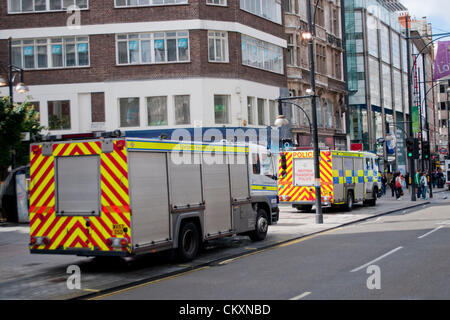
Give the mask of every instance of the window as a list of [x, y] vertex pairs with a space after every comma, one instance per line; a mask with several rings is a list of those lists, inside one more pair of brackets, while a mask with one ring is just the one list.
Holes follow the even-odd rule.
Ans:
[[281, 1], [273, 0], [240, 0], [240, 8], [251, 13], [280, 24], [281, 24]]
[[66, 37], [64, 38], [36, 39], [32, 40], [16, 40], [12, 42], [12, 54], [13, 64], [24, 69], [42, 69], [51, 68], [80, 67], [89, 66], [89, 37]]
[[339, 14], [338, 9], [334, 8], [332, 9], [331, 20], [332, 32], [335, 36], [340, 37], [340, 29], [339, 18]]
[[260, 40], [243, 35], [242, 36], [242, 61], [243, 65], [245, 65], [258, 68], [277, 73], [283, 74], [283, 50], [282, 48]]
[[293, 11], [291, 0], [285, 0], [283, 4], [284, 4], [284, 11], [287, 13], [294, 13], [294, 9]]
[[333, 103], [331, 100], [327, 99], [326, 101], [325, 122], [326, 128], [333, 128]]
[[139, 103], [139, 98], [132, 97], [130, 98], [119, 98], [120, 118], [120, 127], [136, 127], [140, 126]]
[[229, 117], [230, 113], [229, 108], [229, 104], [230, 96], [228, 95], [214, 95], [214, 105], [215, 123], [218, 124], [228, 124], [230, 121]]
[[76, 6], [80, 9], [88, 9], [88, 0], [8, 0], [8, 12], [11, 13], [41, 12], [48, 11], [59, 11], [66, 10], [71, 6]]
[[[323, 4], [323, 0], [318, 0], [317, 12], [316, 13], [317, 24], [323, 27], [325, 27], [325, 17]], [[316, 1], [311, 1], [311, 6], [313, 6], [312, 10], [313, 10], [314, 13], [314, 8]]]
[[391, 70], [390, 66], [383, 63], [382, 64], [382, 77], [383, 97], [384, 107], [390, 109], [392, 109], [392, 87]]
[[227, 32], [223, 32], [209, 31], [208, 34], [208, 54], [210, 62], [229, 62], [228, 53], [228, 43]]
[[326, 50], [326, 46], [318, 44], [316, 44], [316, 54], [317, 68], [317, 72], [319, 73], [326, 74], [327, 72]]
[[225, 6], [227, 5], [227, 1], [225, 0], [206, 0], [207, 5], [208, 4], [215, 5]]
[[322, 104], [320, 99], [318, 97], [316, 101], [316, 105], [317, 123], [318, 127], [323, 127], [322, 108]]
[[440, 110], [446, 110], [446, 102], [441, 102], [440, 105]]
[[178, 125], [190, 124], [190, 96], [188, 95], [181, 95], [179, 96], [175, 96], [174, 98], [175, 110], [175, 124]]
[[258, 115], [258, 125], [266, 125], [265, 116], [265, 100], [263, 99], [259, 99], [258, 97], [257, 101]]
[[334, 55], [334, 77], [337, 79], [341, 79], [342, 77], [342, 70], [341, 57], [341, 53], [339, 52], [335, 52]]
[[115, 7], [126, 7], [143, 6], [162, 5], [181, 4], [185, 4], [189, 2], [186, 0], [115, 0]]
[[278, 116], [278, 107], [277, 102], [273, 100], [269, 100], [269, 107], [270, 121], [270, 125], [273, 126], [275, 125], [275, 121], [277, 116]]
[[182, 31], [180, 32], [168, 32], [150, 33], [117, 35], [116, 39], [117, 47], [117, 64], [140, 64], [159, 63], [176, 62], [189, 61], [189, 48], [188, 31]]
[[255, 98], [253, 97], [247, 97], [247, 104], [248, 120], [248, 124], [250, 125], [254, 125], [255, 123], [254, 118], [255, 102]]
[[167, 115], [167, 96], [162, 96], [160, 97], [151, 97], [147, 98], [147, 106], [148, 126], [162, 126], [168, 124]]
[[48, 101], [48, 126], [50, 130], [68, 130], [71, 128], [70, 107], [70, 101]]

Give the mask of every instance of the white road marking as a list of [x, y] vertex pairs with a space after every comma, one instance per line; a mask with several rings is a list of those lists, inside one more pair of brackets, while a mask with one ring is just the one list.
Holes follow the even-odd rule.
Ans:
[[311, 294], [311, 292], [305, 292], [297, 296], [290, 299], [288, 300], [299, 300]]
[[385, 254], [363, 265], [350, 271], [351, 272], [356, 272], [367, 267], [380, 260], [390, 255], [403, 248], [401, 246], [397, 248], [392, 250]]
[[424, 234], [424, 235], [418, 237], [418, 239], [421, 239], [438, 230], [444, 227], [445, 226], [440, 226], [430, 231], [429, 232]]
[[0, 227], [0, 232], [17, 232], [21, 233], [26, 234], [30, 233], [30, 227], [28, 226], [17, 226], [15, 227]]

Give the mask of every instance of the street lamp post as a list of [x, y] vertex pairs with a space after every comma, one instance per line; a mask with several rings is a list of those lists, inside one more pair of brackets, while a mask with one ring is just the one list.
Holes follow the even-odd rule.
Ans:
[[308, 42], [309, 49], [310, 75], [310, 81], [312, 97], [312, 111], [313, 133], [312, 131], [313, 138], [314, 160], [315, 185], [316, 203], [316, 223], [321, 224], [323, 223], [322, 207], [321, 202], [320, 168], [319, 163], [320, 156], [320, 152], [318, 142], [317, 114], [316, 105], [316, 100], [317, 96], [316, 94], [315, 71], [314, 46], [315, 27], [314, 27], [312, 19], [311, 0], [307, 0], [307, 14], [309, 29], [310, 36]]
[[[316, 101], [317, 97], [316, 93], [315, 72], [314, 49], [314, 45], [315, 27], [313, 21], [313, 17], [311, 5], [311, 0], [307, 0], [307, 15], [309, 31], [302, 34], [302, 38], [308, 41], [309, 53], [310, 77], [310, 84], [311, 88], [307, 91], [307, 96], [300, 97], [280, 98], [278, 99], [279, 105], [279, 115], [277, 121], [278, 126], [285, 124], [287, 121], [283, 115], [282, 106], [283, 101], [303, 98], [311, 98], [311, 105], [312, 125], [310, 122], [310, 128], [312, 132], [312, 136], [314, 155], [314, 172], [315, 202], [316, 212], [315, 219], [317, 224], [323, 224], [323, 220], [321, 196], [320, 164], [320, 153], [318, 139], [317, 112], [316, 107]], [[318, 4], [318, 0], [314, 6], [316, 8]], [[300, 107], [294, 103], [290, 103], [298, 107]], [[302, 111], [304, 111], [301, 107]]]
[[[8, 78], [7, 80], [0, 76], [0, 87], [8, 85], [9, 89], [9, 101], [12, 107], [14, 100], [14, 83], [16, 79], [17, 73], [21, 76], [18, 84], [16, 85], [15, 90], [19, 93], [26, 93], [29, 91], [28, 87], [24, 83], [24, 70], [12, 64], [12, 39], [8, 37], [8, 55], [9, 53], [8, 61], [8, 65], [5, 71], [6, 71]], [[16, 165], [16, 151], [13, 146], [12, 153], [12, 169], [14, 169]]]
[[14, 104], [14, 83], [16, 79], [17, 73], [21, 77], [18, 83], [15, 88], [18, 93], [26, 93], [30, 90], [24, 83], [24, 70], [21, 68], [13, 65], [12, 60], [12, 40], [10, 37], [8, 40], [8, 55], [9, 53], [8, 61], [8, 65], [6, 71], [8, 76], [7, 80], [0, 76], [0, 86], [8, 85], [9, 89], [9, 100], [12, 106], [13, 102]]
[[[409, 24], [409, 20], [410, 18], [408, 14], [405, 18], [406, 26], [406, 30], [407, 52], [407, 57], [408, 79], [408, 93], [409, 113], [410, 117], [409, 126], [409, 135], [413, 138], [414, 136], [412, 120], [412, 99], [412, 82], [411, 59], [410, 37]], [[411, 201], [417, 201], [416, 197], [415, 168], [415, 160], [411, 156], [410, 161], [409, 169], [411, 173], [410, 175], [411, 181]]]

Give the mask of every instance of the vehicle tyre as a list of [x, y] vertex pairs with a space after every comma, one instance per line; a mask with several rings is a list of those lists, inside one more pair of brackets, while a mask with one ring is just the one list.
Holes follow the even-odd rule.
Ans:
[[196, 225], [191, 222], [182, 225], [179, 235], [177, 253], [179, 261], [185, 262], [193, 260], [196, 257], [200, 247], [200, 242], [199, 233]]
[[251, 231], [249, 234], [250, 239], [253, 241], [261, 241], [265, 239], [267, 234], [268, 228], [268, 223], [267, 214], [265, 210], [261, 208], [259, 208], [257, 212], [256, 223], [255, 230]]
[[377, 199], [378, 195], [377, 189], [374, 189], [373, 194], [373, 198], [370, 202], [371, 207], [372, 206], [376, 206]]
[[347, 197], [345, 207], [345, 211], [349, 212], [352, 211], [354, 202], [353, 192], [352, 191], [348, 191], [347, 193]]
[[311, 211], [312, 209], [312, 205], [297, 205], [296, 208], [297, 210], [302, 211]]

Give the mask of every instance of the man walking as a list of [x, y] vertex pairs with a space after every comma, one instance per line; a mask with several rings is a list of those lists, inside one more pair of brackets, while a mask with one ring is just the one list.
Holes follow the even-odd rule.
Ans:
[[415, 178], [415, 183], [417, 187], [417, 198], [420, 198], [422, 194], [422, 192], [420, 183], [421, 175], [422, 177], [421, 171], [422, 170], [418, 169], [415, 175], [414, 180]]
[[427, 174], [425, 173], [423, 173], [420, 179], [420, 183], [422, 195], [423, 200], [427, 200], [427, 185], [428, 187]]

